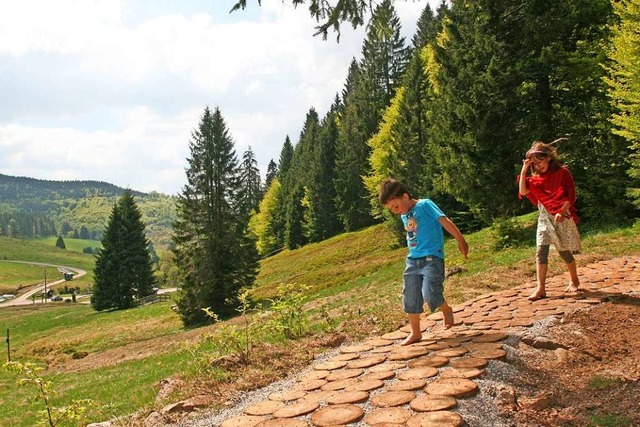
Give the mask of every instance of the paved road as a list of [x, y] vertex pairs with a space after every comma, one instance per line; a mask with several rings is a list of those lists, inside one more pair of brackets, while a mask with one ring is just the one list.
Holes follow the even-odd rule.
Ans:
[[[40, 295], [44, 290], [45, 284], [42, 283], [37, 285], [32, 289], [14, 299], [7, 300], [1, 303], [0, 304], [0, 308], [3, 307], [33, 304], [32, 295]], [[78, 278], [81, 277], [87, 273], [86, 271], [73, 267], [57, 265], [45, 263], [24, 261], [0, 260], [0, 262], [9, 262], [33, 265], [50, 267], [68, 270], [74, 272], [74, 278]], [[51, 282], [47, 282], [46, 286], [50, 287], [66, 281], [64, 279], [60, 279]], [[41, 298], [36, 298], [35, 300], [36, 304], [41, 302]]]

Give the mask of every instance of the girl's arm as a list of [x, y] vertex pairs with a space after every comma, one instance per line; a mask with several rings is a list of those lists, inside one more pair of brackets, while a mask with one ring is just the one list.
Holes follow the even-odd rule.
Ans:
[[523, 161], [523, 165], [521, 170], [519, 182], [519, 194], [523, 196], [529, 193], [529, 192], [526, 181], [527, 170], [528, 170], [532, 163], [530, 159], [524, 159]]

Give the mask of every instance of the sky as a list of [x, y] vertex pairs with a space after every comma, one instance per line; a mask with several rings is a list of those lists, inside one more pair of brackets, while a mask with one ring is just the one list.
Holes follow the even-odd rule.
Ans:
[[[322, 118], [344, 84], [351, 59], [360, 59], [365, 29], [343, 24], [339, 43], [331, 32], [326, 40], [314, 35], [315, 23], [304, 6], [295, 9], [289, 0], [263, 0], [261, 8], [255, 0], [247, 0], [247, 9], [228, 13], [236, 0], [0, 0], [0, 174], [50, 180], [98, 180], [139, 191], [179, 194], [185, 184], [189, 141], [206, 107], [220, 109], [234, 141], [238, 160], [250, 146], [263, 176], [270, 160], [277, 162], [286, 135], [296, 144], [306, 115], [312, 106]], [[411, 43], [417, 20], [428, 1], [397, 0], [395, 4], [407, 45]], [[434, 11], [441, 0], [428, 0]]]

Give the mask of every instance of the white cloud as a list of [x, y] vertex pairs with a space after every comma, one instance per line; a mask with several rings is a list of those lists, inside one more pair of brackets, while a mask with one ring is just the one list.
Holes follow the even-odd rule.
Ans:
[[[277, 160], [286, 134], [296, 143], [307, 110], [313, 106], [322, 117], [342, 87], [352, 57], [359, 57], [365, 29], [353, 30], [345, 24], [339, 44], [332, 33], [327, 41], [312, 36], [316, 22], [309, 17], [306, 7], [295, 8], [280, 0], [264, 0], [262, 7], [227, 15], [226, 8], [219, 14], [209, 0], [198, 10], [196, 1], [180, 4], [180, 11], [174, 2], [109, 0], [27, 0], [0, 3], [0, 92], [7, 95], [0, 100], [0, 173], [46, 179], [89, 179], [105, 181], [143, 191], [179, 192], [183, 184], [189, 138], [205, 106], [219, 106], [237, 145], [238, 156], [251, 145], [263, 174], [270, 159]], [[425, 2], [396, 1], [396, 7], [404, 25], [412, 28], [406, 34], [408, 42]], [[173, 10], [156, 14], [157, 4], [163, 4]]]

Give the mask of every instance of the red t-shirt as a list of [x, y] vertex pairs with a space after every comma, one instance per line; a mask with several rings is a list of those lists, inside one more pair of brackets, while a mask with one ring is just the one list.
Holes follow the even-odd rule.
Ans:
[[572, 175], [567, 167], [563, 166], [556, 170], [543, 173], [538, 175], [528, 176], [526, 180], [528, 192], [525, 196], [536, 206], [540, 203], [545, 207], [550, 214], [554, 215], [560, 212], [564, 203], [568, 201], [570, 202], [569, 212], [574, 222], [579, 223], [579, 218], [575, 207], [576, 195], [575, 185]]

